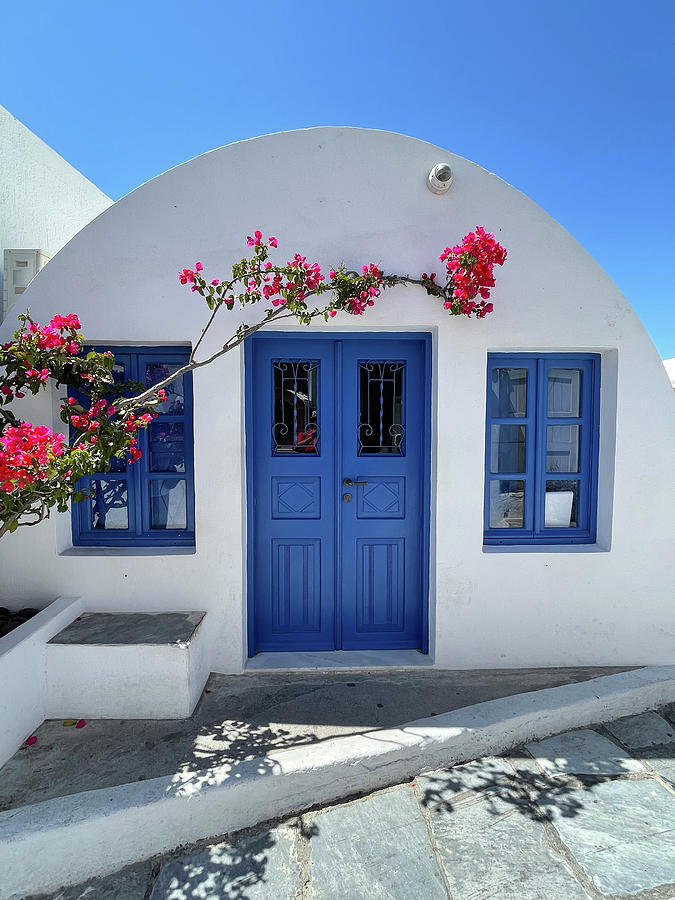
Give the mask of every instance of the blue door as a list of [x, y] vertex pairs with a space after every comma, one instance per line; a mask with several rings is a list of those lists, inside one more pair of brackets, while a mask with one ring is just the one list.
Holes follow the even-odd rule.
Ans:
[[327, 336], [304, 338], [266, 334], [251, 339], [247, 354], [249, 515], [249, 651], [425, 648], [428, 481], [428, 416], [427, 341], [421, 337]]

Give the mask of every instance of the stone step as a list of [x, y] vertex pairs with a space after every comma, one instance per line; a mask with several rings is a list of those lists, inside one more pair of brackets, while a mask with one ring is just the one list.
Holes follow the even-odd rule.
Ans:
[[121, 612], [86, 612], [49, 640], [46, 650], [46, 718], [74, 717], [93, 718], [181, 718], [190, 715], [204, 687], [209, 671], [203, 624], [206, 613], [201, 611], [163, 613]]

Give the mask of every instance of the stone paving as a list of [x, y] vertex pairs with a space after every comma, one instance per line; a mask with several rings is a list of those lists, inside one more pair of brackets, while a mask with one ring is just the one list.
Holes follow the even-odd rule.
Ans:
[[285, 900], [556, 900], [620, 900], [675, 900], [675, 706], [617, 720], [593, 729], [577, 730], [531, 744], [502, 758], [489, 758], [417, 777], [412, 784], [405, 784], [218, 842], [162, 857], [50, 895], [49, 900]]

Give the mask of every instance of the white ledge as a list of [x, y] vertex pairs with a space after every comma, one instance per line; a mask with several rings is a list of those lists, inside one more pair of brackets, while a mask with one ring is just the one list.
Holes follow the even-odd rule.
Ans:
[[80, 546], [67, 548], [57, 555], [68, 557], [131, 557], [181, 555], [193, 555], [197, 552], [195, 546], [139, 547], [125, 547]]

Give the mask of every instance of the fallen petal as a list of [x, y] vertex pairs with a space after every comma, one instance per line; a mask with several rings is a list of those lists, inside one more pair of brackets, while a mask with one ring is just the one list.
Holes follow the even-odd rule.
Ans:
[[78, 730], [86, 725], [86, 721], [83, 719], [81, 719], [76, 722], [75, 726]]

